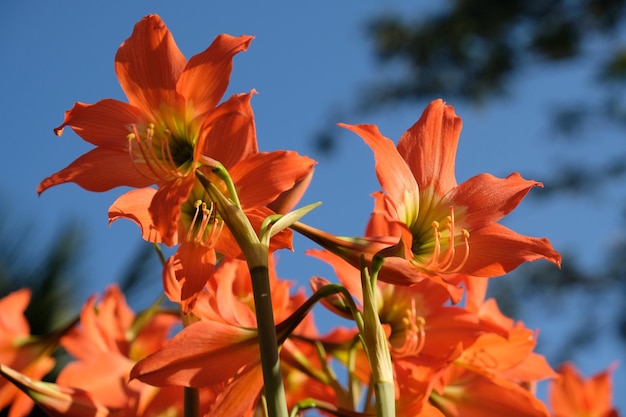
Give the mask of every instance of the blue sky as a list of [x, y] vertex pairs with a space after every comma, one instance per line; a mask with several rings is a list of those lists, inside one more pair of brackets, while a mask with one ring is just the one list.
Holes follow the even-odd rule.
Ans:
[[[180, 49], [189, 57], [205, 49], [218, 33], [255, 35], [249, 50], [236, 56], [228, 94], [256, 89], [259, 94], [252, 98], [261, 150], [292, 149], [319, 159], [315, 176], [302, 204], [320, 201], [324, 204], [306, 218], [310, 224], [343, 235], [360, 235], [373, 205], [369, 194], [378, 189], [370, 150], [357, 137], [334, 126], [337, 122], [378, 124], [383, 134], [395, 140], [418, 118], [428, 100], [366, 114], [350, 112], [356, 96], [371, 83], [394, 75], [377, 64], [365, 37], [366, 19], [384, 12], [415, 12], [414, 2], [366, 0], [348, 5], [341, 2], [276, 2], [272, 4], [193, 1], [178, 2], [76, 1], [50, 2], [3, 2], [0, 6], [0, 50], [3, 57], [2, 100], [3, 133], [0, 157], [2, 214], [35, 233], [23, 233], [29, 247], [36, 248], [49, 240], [69, 218], [80, 222], [88, 237], [85, 265], [93, 279], [88, 291], [100, 291], [123, 269], [139, 238], [137, 226], [122, 220], [108, 228], [106, 209], [124, 189], [101, 194], [89, 193], [72, 184], [55, 187], [38, 197], [35, 190], [40, 181], [91, 148], [69, 130], [59, 139], [52, 132], [75, 101], [91, 103], [106, 97], [125, 100], [112, 68], [117, 46], [129, 36], [135, 23], [145, 14], [158, 13], [172, 31]], [[515, 171], [538, 180], [545, 180], [561, 160], [572, 159], [585, 163], [600, 162], [607, 151], [616, 147], [620, 132], [604, 129], [593, 132], [595, 139], [568, 148], [544, 138], [550, 134], [547, 115], [554, 102], [594, 95], [588, 86], [591, 65], [584, 63], [548, 71], [540, 67], [527, 70], [516, 78], [510, 96], [477, 109], [448, 99], [465, 121], [457, 158], [457, 177], [459, 182], [483, 171], [503, 176]], [[590, 199], [566, 197], [546, 203], [526, 201], [504, 223], [521, 233], [549, 237], [559, 251], [575, 251], [589, 268], [602, 261], [603, 252], [617, 236], [615, 225], [620, 224], [619, 208], [626, 199], [621, 185], [603, 189]], [[626, 388], [626, 374], [623, 347], [600, 341], [576, 359], [586, 374], [599, 371], [616, 358], [623, 362], [615, 373], [616, 393]], [[304, 283], [312, 275], [330, 274], [319, 262], [304, 258], [301, 252], [312, 245], [298, 238], [295, 253], [281, 254], [281, 275]], [[533, 317], [528, 326], [542, 328], [541, 338], [569, 325], [566, 319], [580, 320], [573, 314]], [[336, 132], [339, 143], [334, 157], [316, 155], [311, 138], [322, 129]], [[626, 399], [616, 399], [622, 410], [626, 409]]]

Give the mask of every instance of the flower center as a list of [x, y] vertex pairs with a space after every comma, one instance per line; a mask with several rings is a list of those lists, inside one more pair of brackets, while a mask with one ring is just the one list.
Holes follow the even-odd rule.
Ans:
[[[416, 266], [432, 272], [449, 273], [455, 273], [460, 271], [465, 264], [469, 256], [469, 232], [463, 228], [458, 228], [455, 222], [455, 214], [454, 207], [450, 206], [449, 211], [450, 214], [440, 221], [434, 220], [431, 224], [432, 232], [429, 238], [425, 240], [414, 239], [412, 249], [415, 256], [413, 262]], [[430, 256], [427, 262], [422, 262], [421, 258], [428, 254]], [[461, 247], [461, 251], [457, 250]]]
[[194, 164], [194, 144], [187, 138], [173, 135], [169, 129], [155, 129], [154, 124], [150, 123], [142, 132], [134, 124], [132, 128], [132, 132], [127, 136], [130, 156], [134, 163], [144, 174], [161, 182], [167, 182], [187, 174]]
[[415, 299], [411, 298], [411, 308], [406, 310], [406, 315], [402, 318], [402, 322], [404, 329], [391, 336], [395, 339], [402, 334], [404, 338], [401, 345], [396, 348], [392, 342], [393, 354], [398, 357], [409, 356], [413, 356], [419, 354], [424, 347], [426, 334], [425, 331], [425, 319], [417, 314], [415, 303]]
[[189, 226], [185, 237], [186, 241], [209, 247], [213, 247], [223, 227], [223, 222], [219, 216], [215, 204], [211, 201], [207, 202], [200, 200], [196, 200], [193, 204], [193, 212]]

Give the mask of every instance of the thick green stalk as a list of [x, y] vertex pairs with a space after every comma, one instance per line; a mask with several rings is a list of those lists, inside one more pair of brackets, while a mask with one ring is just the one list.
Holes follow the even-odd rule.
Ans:
[[380, 322], [377, 309], [375, 292], [378, 273], [385, 259], [375, 256], [372, 263], [372, 270], [370, 275], [362, 257], [361, 275], [363, 294], [363, 314], [364, 326], [362, 333], [372, 372], [372, 376], [376, 397], [376, 417], [395, 417], [395, 398], [393, 374], [393, 370], [387, 338]]
[[264, 389], [267, 402], [268, 413], [270, 417], [287, 417], [288, 413], [282, 376], [281, 372], [277, 338], [271, 298], [271, 292], [268, 268], [264, 266], [257, 266], [250, 269], [256, 313], [259, 338], [260, 355], [264, 380]]
[[[280, 367], [280, 363], [276, 330], [273, 312], [268, 266], [269, 246], [261, 242], [250, 222], [241, 208], [223, 195], [220, 190], [205, 177], [201, 172], [197, 171], [197, 178], [217, 205], [219, 214], [233, 235], [245, 257], [251, 275], [257, 322], [260, 353], [264, 383], [264, 387], [269, 417], [288, 417], [288, 411]], [[218, 170], [222, 179], [228, 176], [227, 172]], [[235, 195], [234, 187], [230, 192]]]
[[395, 417], [396, 414], [395, 409], [395, 389], [393, 381], [384, 381], [375, 383], [376, 407], [376, 416]]

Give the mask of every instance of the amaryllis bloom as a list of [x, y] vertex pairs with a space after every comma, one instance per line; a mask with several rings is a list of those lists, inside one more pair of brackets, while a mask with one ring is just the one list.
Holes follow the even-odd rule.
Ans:
[[[131, 373], [132, 378], [157, 386], [185, 386], [209, 388], [216, 393], [215, 401], [210, 407], [210, 414], [216, 416], [251, 415], [257, 404], [263, 385], [256, 319], [249, 271], [245, 261], [233, 259], [223, 259], [192, 310], [197, 321], [184, 328], [158, 351], [137, 363]], [[271, 298], [276, 321], [285, 323], [288, 318], [304, 301], [304, 293], [290, 294], [291, 283], [277, 278], [270, 263]], [[291, 324], [280, 324], [277, 329], [279, 343], [283, 344], [280, 356], [296, 347], [286, 339], [297, 323]], [[298, 333], [311, 336], [311, 329], [298, 327]]]
[[548, 400], [551, 406], [553, 417], [618, 417], [618, 412], [612, 406], [612, 389], [611, 374], [614, 366], [587, 379], [581, 375], [573, 364], [565, 363], [558, 368], [559, 377], [552, 382], [549, 387]]
[[123, 295], [117, 286], [110, 286], [99, 301], [93, 295], [83, 307], [80, 317], [80, 326], [74, 329], [61, 339], [61, 344], [75, 360], [67, 364], [60, 373], [56, 381], [59, 386], [79, 388], [86, 391], [99, 403], [110, 409], [122, 410], [129, 415], [143, 416], [156, 415], [167, 410], [182, 410], [182, 389], [169, 388], [160, 390], [136, 380], [129, 380], [129, 374], [135, 362], [162, 347], [174, 325], [179, 324], [179, 319], [176, 315], [157, 313], [150, 318], [143, 317], [144, 323], [135, 322], [136, 315], [128, 306]]
[[441, 414], [434, 413], [424, 414], [429, 416], [472, 417], [499, 417], [503, 416], [534, 417], [550, 417], [545, 405], [532, 392], [516, 382], [496, 376], [490, 378], [478, 373], [473, 372], [455, 364], [451, 364], [440, 377], [430, 396], [430, 403], [440, 410]]
[[[457, 146], [462, 122], [452, 107], [439, 100], [430, 103], [419, 120], [402, 135], [396, 147], [392, 141], [382, 135], [375, 125], [340, 125], [360, 136], [374, 153], [376, 172], [382, 191], [375, 194], [375, 207], [366, 231], [366, 240], [335, 239], [331, 242], [312, 229], [298, 229], [332, 251], [339, 252], [358, 266], [358, 256], [348, 257], [345, 250], [361, 251], [370, 257], [392, 242], [396, 244], [395, 256], [387, 257], [378, 278], [384, 281], [398, 284], [409, 285], [429, 278], [449, 287], [455, 286], [462, 275], [493, 277], [505, 274], [524, 262], [545, 259], [559, 265], [562, 258], [552, 247], [548, 240], [521, 235], [499, 224], [500, 220], [517, 206], [530, 189], [542, 183], [523, 179], [517, 172], [501, 179], [485, 173], [477, 175], [458, 185], [454, 171]], [[461, 294], [457, 292], [452, 296], [457, 299]]]
[[[247, 137], [251, 122], [239, 98], [235, 97], [218, 105], [229, 83], [233, 56], [246, 49], [253, 38], [249, 36], [218, 35], [207, 49], [187, 60], [178, 48], [171, 34], [159, 16], [150, 14], [137, 23], [132, 34], [119, 48], [115, 58], [115, 69], [121, 86], [128, 99], [128, 103], [112, 99], [105, 99], [93, 104], [76, 103], [72, 109], [66, 112], [64, 122], [54, 131], [60, 136], [64, 127], [69, 126], [82, 138], [97, 147], [76, 160], [67, 167], [42, 181], [38, 188], [39, 193], [52, 186], [67, 182], [73, 182], [90, 191], [105, 191], [118, 186], [143, 187], [156, 184], [160, 187], [157, 202], [166, 201], [175, 202], [165, 207], [175, 207], [184, 200], [193, 183], [195, 169], [200, 163], [201, 154], [216, 157], [228, 169], [240, 155], [256, 152], [256, 143], [238, 140], [238, 135]], [[154, 212], [158, 223], [172, 222], [161, 210]]]
[[[143, 238], [154, 243], [180, 244], [175, 255], [169, 259], [164, 271], [164, 277], [166, 281], [173, 275], [182, 285], [181, 298], [173, 301], [182, 303], [184, 311], [188, 312], [214, 270], [218, 255], [234, 258], [241, 257], [242, 253], [233, 235], [224, 222], [217, 206], [197, 179], [185, 199], [176, 207], [176, 211], [168, 214], [170, 219], [176, 222], [172, 239], [165, 241], [162, 236], [171, 228], [158, 224], [151, 209], [155, 206], [155, 199], [159, 199], [159, 191], [153, 188], [133, 190], [121, 196], [109, 209], [110, 223], [122, 217], [136, 222], [141, 228]], [[229, 174], [243, 211], [257, 231], [266, 217], [276, 213], [266, 207], [281, 198], [281, 209], [287, 209], [296, 202], [289, 194], [290, 190], [297, 189], [302, 181], [307, 181], [314, 168], [315, 161], [291, 151], [258, 152], [242, 158], [230, 167]], [[291, 230], [285, 230], [272, 238], [270, 249], [291, 248]], [[225, 196], [229, 196], [229, 192], [224, 183], [207, 169], [200, 167], [201, 171], [217, 185]], [[167, 212], [167, 202], [161, 202], [155, 209]], [[255, 140], [255, 135], [250, 135], [250, 140]]]

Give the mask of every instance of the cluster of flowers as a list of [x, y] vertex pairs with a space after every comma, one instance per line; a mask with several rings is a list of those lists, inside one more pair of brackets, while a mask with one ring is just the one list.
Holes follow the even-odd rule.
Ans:
[[[383, 190], [374, 194], [374, 208], [362, 238], [337, 237], [300, 222], [312, 206], [294, 210], [312, 177], [315, 161], [292, 151], [258, 152], [251, 101], [254, 91], [233, 96], [220, 103], [228, 85], [234, 55], [248, 48], [252, 37], [219, 35], [205, 51], [186, 60], [158, 15], [144, 17], [116, 54], [115, 69], [129, 103], [108, 99], [90, 105], [77, 102], [56, 132], [59, 136], [66, 125], [96, 147], [41, 183], [37, 192], [71, 181], [90, 191], [105, 191], [120, 186], [133, 187], [110, 206], [109, 221], [126, 218], [140, 225], [143, 240], [176, 248], [175, 254], [163, 261], [163, 294], [180, 309], [167, 309], [159, 302], [137, 314], [130, 309], [116, 285], [87, 300], [77, 321], [51, 335], [32, 337], [23, 315], [31, 295], [25, 288], [0, 300], [0, 408], [11, 407], [9, 416], [27, 416], [35, 402], [51, 416], [157, 416], [200, 415], [223, 416], [282, 415], [281, 406], [297, 415], [310, 411], [337, 416], [618, 416], [611, 406], [610, 369], [586, 381], [568, 364], [555, 371], [535, 350], [536, 333], [502, 314], [493, 299], [486, 299], [488, 278], [506, 274], [524, 262], [545, 259], [559, 266], [561, 258], [546, 239], [523, 236], [497, 223], [538, 183], [514, 174], [502, 179], [483, 173], [457, 185], [453, 169], [462, 120], [440, 99], [429, 104], [418, 121], [395, 144], [372, 125], [341, 125], [361, 137], [374, 153], [376, 174]], [[306, 252], [332, 266], [339, 282], [313, 276], [311, 297], [274, 273], [273, 251], [290, 247], [293, 230], [323, 247]], [[331, 312], [356, 323], [320, 335], [310, 310], [319, 301]], [[61, 345], [73, 358], [52, 382], [40, 381], [55, 366], [50, 354]], [[536, 397], [535, 384], [543, 379], [551, 379], [547, 404]]]

